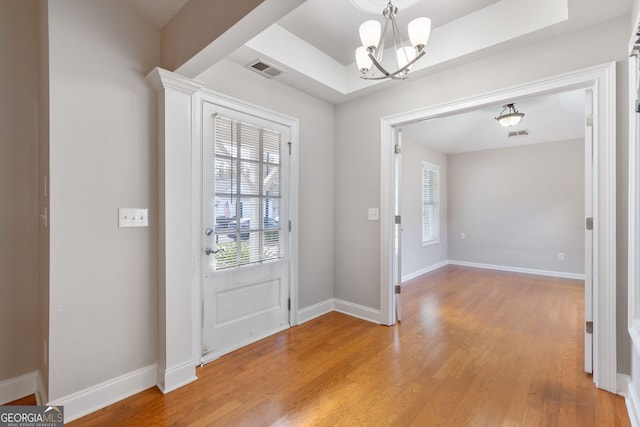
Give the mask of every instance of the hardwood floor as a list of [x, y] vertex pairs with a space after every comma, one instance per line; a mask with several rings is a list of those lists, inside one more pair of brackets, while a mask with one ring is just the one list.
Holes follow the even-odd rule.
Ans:
[[6, 404], [6, 405], [11, 406], [33, 406], [37, 405], [35, 395], [31, 395], [25, 397]]
[[198, 381], [166, 395], [153, 388], [69, 424], [73, 426], [205, 426], [210, 425], [233, 426], [308, 426], [628, 426], [629, 422], [623, 398], [595, 388], [590, 377], [583, 372], [583, 286], [579, 281], [449, 266], [409, 282], [403, 288], [404, 321], [396, 327], [380, 326], [335, 312], [313, 320], [223, 357], [197, 370]]

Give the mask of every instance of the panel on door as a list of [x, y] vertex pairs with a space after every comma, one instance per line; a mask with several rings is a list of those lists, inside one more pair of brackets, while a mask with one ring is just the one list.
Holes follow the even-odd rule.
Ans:
[[289, 157], [288, 153], [289, 127], [210, 104], [205, 104], [203, 108], [203, 237], [203, 294], [202, 361], [206, 362], [255, 341], [289, 327], [289, 271], [288, 267], [289, 231]]

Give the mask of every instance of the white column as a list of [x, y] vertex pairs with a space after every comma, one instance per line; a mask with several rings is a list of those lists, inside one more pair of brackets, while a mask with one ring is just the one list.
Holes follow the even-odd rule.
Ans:
[[196, 380], [195, 368], [198, 363], [193, 356], [193, 338], [192, 235], [192, 142], [193, 98], [195, 93], [202, 88], [201, 84], [169, 71], [156, 68], [148, 74], [147, 78], [158, 94], [158, 170], [159, 216], [158, 244], [159, 248], [159, 352], [157, 386], [164, 394]]

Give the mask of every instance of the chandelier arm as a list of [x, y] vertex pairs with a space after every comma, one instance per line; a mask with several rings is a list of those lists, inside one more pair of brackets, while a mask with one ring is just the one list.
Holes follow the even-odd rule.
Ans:
[[385, 20], [385, 23], [381, 33], [380, 38], [378, 44], [376, 48], [376, 58], [379, 62], [380, 61], [382, 60], [382, 56], [386, 39], [386, 35], [389, 22], [389, 20]]
[[396, 80], [405, 80], [402, 78], [400, 78], [396, 76], [401, 70], [399, 70], [393, 73], [388, 72], [382, 65], [373, 55], [369, 54], [369, 56], [375, 66], [379, 71], [383, 73], [383, 76], [375, 78], [365, 78], [368, 79], [376, 80], [380, 79], [389, 78]]
[[378, 70], [384, 74], [380, 77], [360, 77], [367, 80], [381, 80], [385, 78], [391, 78], [395, 80], [405, 80], [408, 76], [403, 77], [405, 78], [397, 77], [397, 75], [405, 71], [421, 58], [426, 53], [424, 49], [412, 60], [403, 67], [392, 73], [388, 72], [376, 59], [370, 52], [369, 57]]
[[398, 48], [397, 44], [398, 36], [397, 34], [399, 33], [397, 28], [397, 24], [394, 18], [392, 17], [390, 18], [392, 29], [392, 34], [394, 49], [394, 53], [396, 52]]
[[385, 75], [377, 77], [370, 77], [360, 76], [361, 79], [366, 80], [384, 80], [390, 78], [394, 80], [405, 80], [395, 77], [389, 77]]
[[396, 20], [392, 17], [391, 19], [392, 23], [392, 33], [394, 41], [394, 52], [397, 52], [398, 48], [398, 40], [401, 48], [402, 46], [405, 57], [406, 60], [409, 61], [409, 59], [406, 55], [406, 52], [404, 52], [404, 48], [405, 46], [404, 41], [400, 33]]

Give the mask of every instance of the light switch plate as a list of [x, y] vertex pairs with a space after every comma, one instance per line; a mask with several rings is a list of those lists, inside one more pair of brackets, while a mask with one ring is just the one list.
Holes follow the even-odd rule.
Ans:
[[148, 209], [136, 208], [118, 208], [119, 220], [118, 224], [120, 228], [135, 227], [148, 227]]
[[368, 208], [368, 220], [371, 221], [378, 221], [379, 219], [379, 208]]

